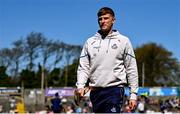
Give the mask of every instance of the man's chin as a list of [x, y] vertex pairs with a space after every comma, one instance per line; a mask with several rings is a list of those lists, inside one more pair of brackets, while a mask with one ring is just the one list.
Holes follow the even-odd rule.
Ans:
[[109, 30], [105, 29], [101, 29], [102, 32], [107, 32]]

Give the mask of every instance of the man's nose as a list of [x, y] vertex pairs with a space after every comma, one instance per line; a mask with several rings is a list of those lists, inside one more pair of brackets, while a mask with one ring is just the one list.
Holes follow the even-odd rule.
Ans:
[[101, 23], [102, 26], [105, 22], [106, 21], [102, 19], [100, 23]]
[[101, 22], [104, 23], [105, 21], [106, 20], [102, 18]]

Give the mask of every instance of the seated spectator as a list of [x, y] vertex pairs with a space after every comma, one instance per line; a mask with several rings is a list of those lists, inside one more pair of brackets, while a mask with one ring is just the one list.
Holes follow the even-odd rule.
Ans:
[[59, 94], [57, 92], [55, 95], [55, 99], [54, 97], [51, 101], [52, 106], [51, 107], [51, 108], [54, 113], [60, 113], [62, 109], [61, 99], [59, 98]]

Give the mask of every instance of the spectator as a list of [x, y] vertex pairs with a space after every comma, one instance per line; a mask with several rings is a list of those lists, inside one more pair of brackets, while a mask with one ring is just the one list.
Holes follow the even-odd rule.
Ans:
[[139, 113], [144, 113], [145, 111], [145, 102], [143, 98], [141, 98], [138, 104], [137, 108]]
[[68, 105], [67, 107], [66, 114], [69, 114], [74, 113], [74, 110], [72, 105]]
[[76, 108], [76, 113], [81, 113], [82, 112], [82, 108], [81, 107], [77, 107], [79, 108]]
[[162, 113], [165, 113], [167, 111], [167, 107], [163, 101], [160, 101], [160, 109]]
[[16, 101], [14, 97], [13, 96], [10, 100], [10, 107], [13, 111], [16, 107]]
[[55, 95], [55, 99], [54, 97], [51, 101], [52, 106], [51, 107], [51, 108], [54, 113], [60, 113], [62, 109], [61, 99], [59, 98], [59, 94], [57, 92]]

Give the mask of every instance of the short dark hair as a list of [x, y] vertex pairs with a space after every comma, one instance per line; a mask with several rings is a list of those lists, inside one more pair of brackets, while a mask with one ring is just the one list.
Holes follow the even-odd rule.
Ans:
[[59, 95], [58, 91], [56, 94], [55, 92], [55, 96], [58, 97]]
[[115, 16], [114, 11], [110, 8], [108, 7], [103, 7], [98, 11], [97, 16], [99, 17], [106, 14], [111, 14], [114, 18]]

